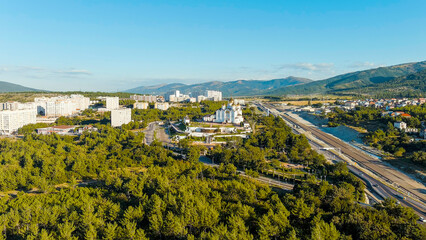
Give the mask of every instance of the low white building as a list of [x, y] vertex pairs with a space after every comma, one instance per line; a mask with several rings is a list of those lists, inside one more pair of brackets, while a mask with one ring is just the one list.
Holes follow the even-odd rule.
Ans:
[[13, 111], [9, 110], [0, 111], [0, 134], [5, 135], [9, 135], [14, 133], [20, 128], [28, 124], [35, 124], [36, 120], [37, 112], [35, 108], [32, 109], [16, 110]]
[[111, 126], [114, 127], [119, 127], [123, 125], [123, 124], [127, 124], [131, 122], [131, 113], [132, 115], [131, 109], [127, 108], [122, 108], [124, 109], [117, 109], [111, 110]]
[[394, 125], [394, 127], [400, 130], [405, 130], [407, 128], [407, 124], [404, 122], [395, 122]]
[[203, 121], [206, 122], [213, 122], [215, 119], [215, 115], [209, 115], [211, 114], [203, 116]]
[[234, 104], [245, 105], [245, 100], [243, 99], [235, 99], [233, 100]]
[[149, 105], [148, 102], [136, 102], [133, 104], [133, 108], [136, 109], [148, 109]]
[[231, 102], [226, 105], [223, 105], [221, 109], [217, 110], [214, 122], [224, 123], [228, 123], [239, 124], [244, 121], [244, 119], [242, 115], [242, 110], [241, 105]]
[[207, 97], [203, 95], [199, 95], [198, 97], [197, 95], [197, 102], [201, 102], [209, 99]]
[[43, 128], [39, 128], [37, 129], [37, 133], [43, 135], [47, 135], [55, 133], [61, 135], [70, 135], [75, 133], [74, 131], [77, 126], [63, 125], [59, 126], [55, 126]]

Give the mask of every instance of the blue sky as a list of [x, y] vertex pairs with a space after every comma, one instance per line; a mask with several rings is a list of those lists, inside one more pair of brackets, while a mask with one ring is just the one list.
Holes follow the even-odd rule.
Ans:
[[214, 80], [227, 81], [241, 79], [270, 79], [291, 76], [305, 77], [317, 80], [343, 73], [386, 65], [426, 60], [426, 1], [420, 0], [320, 1], [289, 0], [275, 1], [220, 1], [161, 1], [106, 1], [87, 0], [61, 1], [42, 1], [0, 0], [0, 81], [6, 81], [40, 89], [61, 90], [118, 91], [140, 86], [175, 82], [196, 83]]

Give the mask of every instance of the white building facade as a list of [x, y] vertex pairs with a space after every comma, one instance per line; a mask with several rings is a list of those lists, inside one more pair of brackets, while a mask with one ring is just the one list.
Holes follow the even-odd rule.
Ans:
[[168, 110], [169, 106], [169, 103], [166, 102], [162, 103], [159, 102], [155, 103], [155, 109], [163, 110], [164, 111]]
[[131, 109], [127, 108], [122, 108], [124, 109], [117, 109], [111, 110], [111, 126], [114, 127], [119, 127], [123, 125], [123, 124], [127, 124], [131, 122], [131, 113], [132, 115]]
[[13, 110], [8, 110], [0, 111], [0, 133], [3, 135], [9, 135], [14, 133], [20, 128], [28, 124], [36, 124], [36, 119], [37, 111], [34, 107], [33, 109], [16, 110], [12, 111]]
[[211, 90], [207, 90], [206, 93], [207, 98], [214, 101], [222, 101], [222, 92], [218, 91]]
[[119, 97], [107, 97], [105, 98], [106, 102], [106, 107], [108, 110], [112, 110], [120, 108], [119, 107]]
[[136, 102], [133, 104], [133, 108], [136, 109], [148, 109], [149, 105], [148, 102]]
[[46, 97], [36, 98], [34, 104], [37, 109], [37, 113], [41, 115], [52, 117], [69, 116], [79, 111], [82, 111], [88, 108], [90, 104], [90, 98], [85, 97], [81, 95], [73, 95], [69, 96], [62, 96], [47, 98]]
[[223, 105], [221, 109], [217, 110], [214, 122], [224, 123], [228, 123], [239, 124], [244, 121], [244, 119], [242, 115], [242, 110], [241, 106], [232, 102], [231, 102], [227, 104], [229, 105]]

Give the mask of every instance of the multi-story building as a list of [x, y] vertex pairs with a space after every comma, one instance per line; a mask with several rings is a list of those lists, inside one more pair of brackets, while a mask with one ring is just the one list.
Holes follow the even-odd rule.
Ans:
[[84, 110], [88, 108], [90, 104], [90, 99], [81, 95], [73, 95], [69, 96], [61, 96], [48, 98], [44, 97], [39, 98], [35, 98], [35, 105], [37, 109], [37, 113], [44, 116], [53, 117], [68, 116], [80, 111]]
[[133, 108], [136, 109], [148, 109], [149, 105], [149, 103], [147, 102], [136, 102], [133, 104]]
[[0, 133], [3, 134], [7, 135], [15, 133], [18, 129], [28, 124], [35, 124], [36, 122], [36, 118], [37, 112], [35, 108], [31, 109], [17, 110], [6, 110], [0, 111]]
[[215, 101], [222, 101], [222, 92], [218, 91], [211, 90], [207, 90], [206, 93], [207, 98], [212, 100]]
[[145, 102], [157, 102], [157, 96], [151, 95], [135, 95], [137, 94], [133, 95], [130, 98], [133, 100]]
[[169, 106], [169, 103], [166, 102], [162, 103], [159, 102], [155, 103], [155, 109], [164, 110], [162, 111], [168, 110]]
[[176, 90], [174, 93], [170, 94], [170, 93], [166, 95], [166, 100], [170, 102], [181, 102], [186, 101], [191, 98], [189, 97], [191, 96], [187, 95], [181, 94], [179, 90]]
[[120, 108], [119, 107], [119, 97], [107, 97], [105, 98], [106, 102], [106, 107], [108, 110], [112, 110]]
[[127, 124], [131, 122], [131, 109], [127, 108], [122, 108], [124, 109], [115, 109], [111, 110], [111, 126], [114, 127], [119, 127], [123, 125], [123, 124]]

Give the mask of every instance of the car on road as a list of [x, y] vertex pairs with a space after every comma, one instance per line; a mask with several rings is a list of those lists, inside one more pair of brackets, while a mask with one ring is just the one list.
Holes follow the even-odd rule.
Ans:
[[404, 200], [406, 199], [406, 197], [399, 194], [396, 194], [396, 198], [397, 197]]
[[421, 222], [426, 222], [426, 218], [425, 220], [423, 217], [420, 217], [419, 220]]

